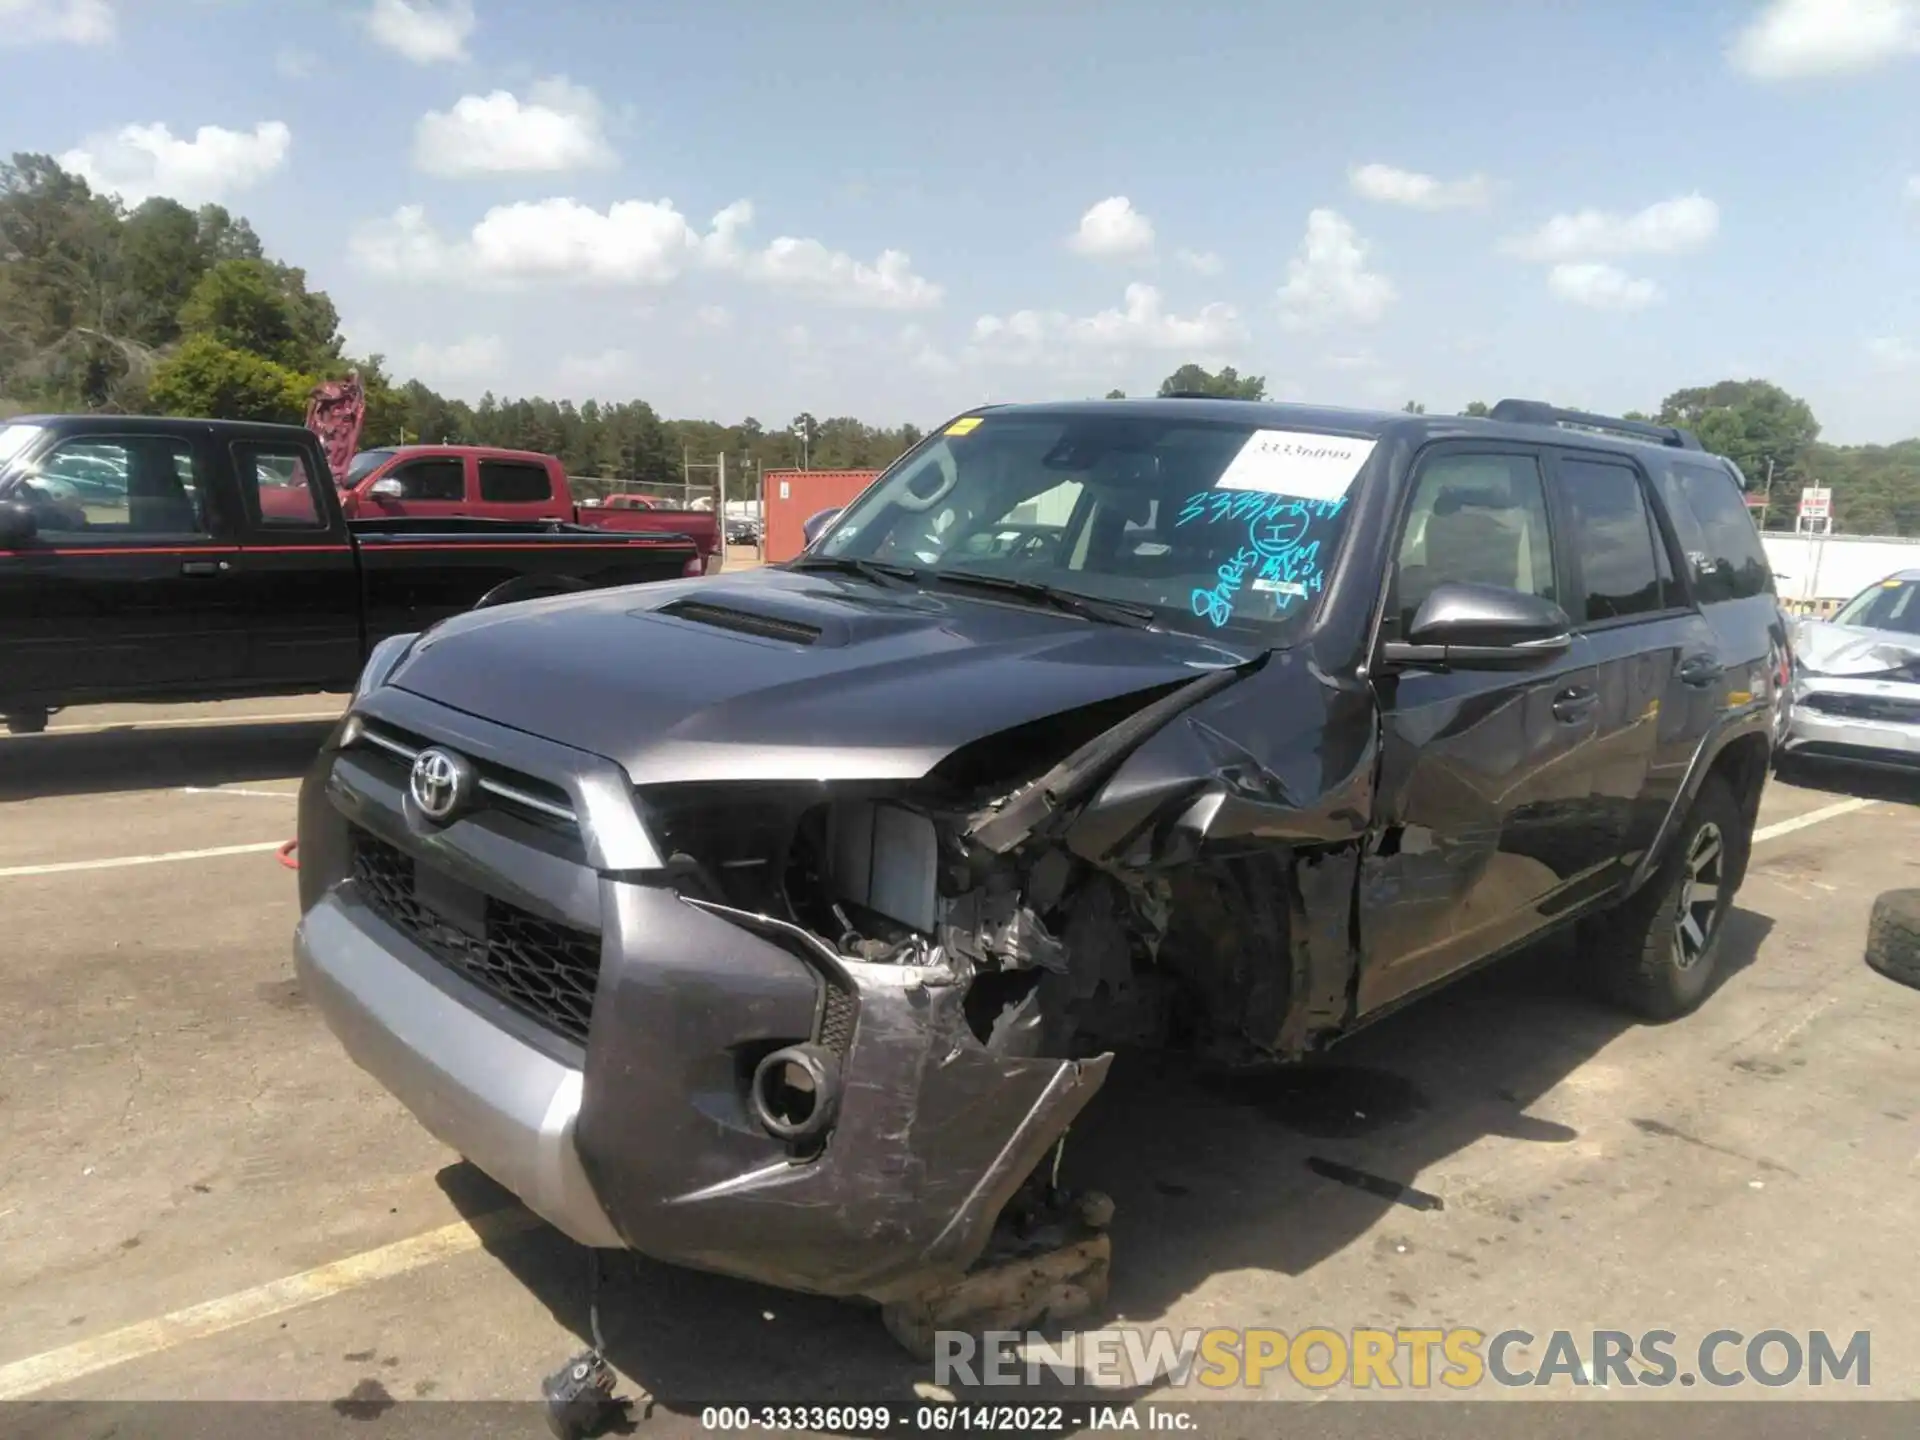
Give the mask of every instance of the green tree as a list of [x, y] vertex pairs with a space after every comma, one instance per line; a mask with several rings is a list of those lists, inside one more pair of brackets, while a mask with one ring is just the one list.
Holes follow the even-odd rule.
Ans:
[[1118, 388], [1107, 391], [1104, 399], [1112, 400], [1123, 399], [1127, 398], [1125, 391]]
[[1726, 380], [1713, 385], [1675, 391], [1661, 403], [1659, 422], [1693, 430], [1706, 448], [1735, 460], [1756, 484], [1764, 482], [1771, 460], [1775, 479], [1800, 480], [1802, 459], [1821, 429], [1807, 402], [1764, 380]]
[[154, 197], [128, 215], [118, 234], [123, 277], [132, 294], [129, 323], [135, 339], [157, 348], [180, 338], [180, 312], [208, 267], [195, 213], [170, 199]]
[[1197, 364], [1189, 363], [1181, 366], [1161, 383], [1159, 393], [1162, 397], [1180, 393], [1205, 395], [1211, 397], [1257, 401], [1266, 398], [1266, 382], [1263, 376], [1240, 376], [1232, 366], [1223, 367], [1218, 373], [1210, 372]]
[[215, 263], [196, 283], [180, 311], [180, 328], [185, 335], [211, 337], [224, 345], [270, 359], [291, 369], [323, 370], [341, 357], [337, 312], [325, 292], [308, 292], [302, 270], [262, 260], [234, 259]]
[[188, 337], [155, 371], [149, 389], [151, 402], [160, 412], [188, 416], [301, 424], [315, 379], [253, 352], [226, 345], [212, 335], [201, 334]]
[[1468, 402], [1460, 413], [1464, 416], [1480, 418], [1487, 417], [1491, 412], [1491, 407], [1485, 402], [1477, 400]]
[[263, 248], [249, 222], [242, 218], [233, 217], [225, 208], [215, 204], [206, 204], [196, 212], [200, 251], [207, 265], [226, 260], [260, 260], [264, 258]]
[[1423, 415], [1427, 412], [1423, 403], [1409, 400], [1402, 408], [1405, 413]]

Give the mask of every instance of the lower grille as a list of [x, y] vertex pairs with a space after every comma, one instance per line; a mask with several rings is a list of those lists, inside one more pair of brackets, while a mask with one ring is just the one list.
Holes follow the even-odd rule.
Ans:
[[836, 981], [827, 983], [818, 1043], [832, 1053], [844, 1056], [850, 1047], [855, 1022], [855, 1006], [852, 998]]
[[1804, 696], [1799, 703], [1816, 712], [1849, 718], [1920, 724], [1920, 700], [1907, 699], [1903, 697], [1817, 691]]
[[556, 924], [494, 897], [482, 898], [480, 934], [473, 934], [420, 899], [416, 861], [398, 848], [357, 827], [353, 831], [353, 875], [368, 906], [460, 975], [545, 1027], [582, 1045], [586, 1044], [599, 972], [600, 942], [598, 935]]

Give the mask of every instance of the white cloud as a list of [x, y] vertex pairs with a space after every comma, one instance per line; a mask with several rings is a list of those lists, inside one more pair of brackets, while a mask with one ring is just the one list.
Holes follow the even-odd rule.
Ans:
[[1911, 0], [1772, 0], [1735, 39], [1727, 54], [1734, 68], [1758, 80], [1785, 80], [1864, 71], [1900, 57], [1920, 53], [1920, 7]]
[[1018, 365], [1064, 367], [1085, 360], [1134, 352], [1170, 352], [1201, 362], [1216, 359], [1240, 346], [1246, 334], [1235, 308], [1217, 301], [1188, 316], [1168, 314], [1157, 289], [1139, 282], [1126, 287], [1124, 307], [1077, 318], [1057, 311], [1022, 310], [1007, 316], [982, 315], [973, 326], [971, 351], [976, 358]]
[[286, 124], [274, 121], [258, 123], [251, 132], [201, 125], [191, 139], [175, 137], [165, 123], [126, 125], [116, 132], [92, 137], [57, 158], [63, 167], [85, 179], [94, 190], [118, 194], [127, 205], [136, 205], [147, 198], [163, 195], [192, 206], [218, 200], [258, 184], [285, 164], [292, 137]]
[[1288, 266], [1288, 279], [1278, 293], [1283, 324], [1287, 329], [1304, 330], [1342, 323], [1370, 324], [1379, 320], [1398, 295], [1391, 279], [1366, 267], [1369, 246], [1360, 239], [1350, 222], [1334, 210], [1322, 208], [1310, 212], [1304, 239]]
[[923, 309], [938, 306], [942, 297], [942, 287], [913, 272], [909, 255], [899, 250], [884, 250], [871, 265], [843, 252], [833, 251], [816, 239], [781, 236], [772, 241], [766, 249], [748, 259], [744, 274], [775, 287], [799, 292], [832, 303], [879, 309]]
[[1873, 338], [1867, 342], [1868, 354], [1878, 367], [1889, 371], [1903, 371], [1920, 366], [1920, 348], [1902, 338], [1889, 336]]
[[1475, 174], [1456, 181], [1443, 181], [1433, 176], [1378, 163], [1370, 163], [1352, 169], [1349, 179], [1354, 192], [1367, 199], [1424, 210], [1477, 207], [1487, 203], [1492, 193], [1491, 182], [1483, 175]]
[[363, 19], [373, 40], [419, 65], [467, 59], [466, 42], [477, 25], [472, 0], [375, 0]]
[[1128, 197], [1114, 196], [1099, 201], [1084, 213], [1074, 234], [1067, 239], [1069, 248], [1084, 256], [1099, 259], [1137, 259], [1151, 255], [1154, 244], [1154, 231], [1150, 220], [1134, 208]]
[[635, 373], [635, 360], [631, 352], [617, 348], [608, 348], [591, 355], [580, 356], [570, 355], [562, 359], [558, 369], [562, 390], [586, 389], [595, 386], [611, 385]]
[[108, 0], [0, 0], [0, 47], [47, 43], [99, 44], [112, 40], [116, 31], [116, 15]]
[[1504, 249], [1524, 259], [1546, 262], [1632, 254], [1680, 254], [1699, 249], [1715, 237], [1719, 223], [1718, 207], [1711, 199], [1696, 193], [1658, 202], [1628, 216], [1594, 209], [1556, 215], [1533, 233], [1507, 241]]
[[1185, 268], [1196, 274], [1209, 277], [1219, 275], [1224, 270], [1224, 263], [1218, 254], [1208, 251], [1197, 251], [1190, 249], [1181, 249], [1176, 252], [1176, 260]]
[[295, 46], [284, 46], [276, 52], [274, 63], [276, 73], [285, 79], [300, 80], [311, 78], [318, 68], [318, 61], [312, 52]]
[[451, 177], [496, 173], [553, 172], [615, 165], [618, 160], [603, 131], [603, 109], [594, 92], [558, 76], [534, 83], [525, 102], [506, 90], [463, 96], [446, 112], [430, 111], [419, 119], [414, 138], [414, 164], [427, 173]]
[[1631, 276], [1614, 266], [1603, 262], [1565, 262], [1554, 265], [1548, 275], [1548, 288], [1558, 297], [1571, 303], [1594, 309], [1628, 311], [1643, 309], [1661, 299], [1661, 290], [1652, 280]]
[[909, 324], [902, 327], [897, 339], [898, 347], [906, 358], [906, 362], [913, 370], [930, 375], [943, 376], [952, 374], [959, 368], [957, 362], [939, 347], [923, 327], [917, 324]]
[[887, 249], [870, 264], [811, 239], [780, 236], [758, 252], [742, 244], [742, 233], [752, 222], [750, 202], [737, 201], [717, 214], [703, 234], [668, 200], [615, 202], [604, 212], [569, 197], [493, 206], [462, 241], [449, 242], [431, 224], [420, 206], [403, 207], [387, 219], [361, 224], [350, 239], [350, 254], [362, 269], [387, 278], [502, 283], [548, 280], [609, 285], [661, 285], [696, 267], [725, 272], [832, 304], [894, 310], [934, 308], [941, 302], [942, 288], [914, 272], [908, 254]]
[[721, 305], [702, 305], [694, 312], [694, 323], [701, 329], [718, 331], [730, 328], [734, 318], [730, 310]]
[[1920, 173], [1908, 178], [1905, 185], [1905, 195], [1909, 200], [1920, 202]]
[[500, 336], [488, 334], [472, 336], [444, 345], [422, 342], [411, 347], [402, 358], [413, 374], [424, 379], [448, 382], [482, 378], [499, 371], [507, 359], [507, 348]]

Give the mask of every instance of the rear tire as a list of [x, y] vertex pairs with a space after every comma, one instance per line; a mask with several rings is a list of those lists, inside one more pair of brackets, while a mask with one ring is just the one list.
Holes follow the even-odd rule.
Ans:
[[1726, 917], [1732, 905], [1731, 877], [1741, 872], [1752, 829], [1727, 781], [1714, 776], [1704, 784], [1659, 867], [1638, 892], [1587, 924], [1586, 948], [1597, 978], [1612, 999], [1646, 1020], [1663, 1023], [1696, 1010], [1712, 987]]
[[44, 708], [8, 713], [5, 717], [7, 732], [18, 735], [40, 734], [46, 730], [50, 712]]
[[1920, 989], [1920, 889], [1904, 889], [1886, 892], [1877, 897], [1873, 905], [1866, 948], [1866, 959], [1869, 966], [1891, 979]]

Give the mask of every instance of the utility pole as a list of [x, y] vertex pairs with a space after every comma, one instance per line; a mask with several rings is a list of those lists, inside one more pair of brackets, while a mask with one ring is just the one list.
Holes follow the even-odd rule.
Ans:
[[725, 568], [727, 545], [727, 525], [726, 502], [727, 492], [726, 469], [726, 453], [723, 448], [717, 455], [716, 486], [716, 518], [719, 529], [721, 568]]

